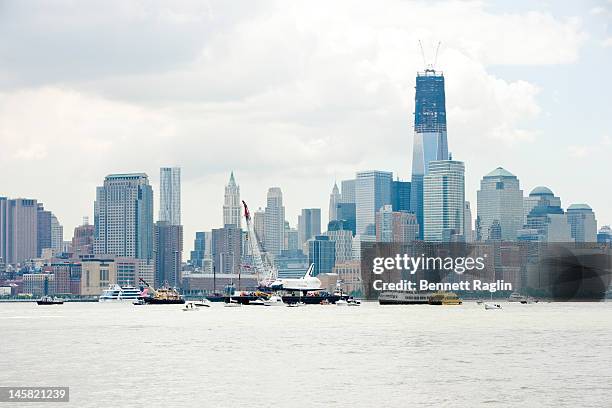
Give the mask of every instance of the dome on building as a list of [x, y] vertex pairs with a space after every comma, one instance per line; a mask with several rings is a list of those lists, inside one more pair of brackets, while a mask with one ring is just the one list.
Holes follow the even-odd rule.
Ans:
[[529, 195], [532, 196], [538, 196], [547, 195], [554, 196], [554, 193], [547, 187], [543, 186], [539, 186], [537, 187], [536, 187], [531, 191]]
[[486, 175], [484, 176], [487, 177], [515, 177], [515, 175], [509, 172], [503, 168], [502, 167], [498, 167]]
[[568, 207], [568, 210], [587, 210], [591, 211], [592, 210], [590, 206], [586, 204], [582, 203], [580, 204], [573, 204]]

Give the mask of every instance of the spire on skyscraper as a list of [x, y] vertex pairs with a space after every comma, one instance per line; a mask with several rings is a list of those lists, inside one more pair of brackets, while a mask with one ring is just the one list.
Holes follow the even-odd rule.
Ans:
[[232, 224], [241, 229], [241, 212], [240, 189], [236, 183], [233, 171], [232, 170], [229, 181], [225, 188], [223, 211], [223, 226]]
[[335, 182], [330, 195], [329, 206], [329, 221], [332, 221], [337, 219], [337, 208], [336, 208], [338, 203], [341, 202], [341, 196], [336, 180]]

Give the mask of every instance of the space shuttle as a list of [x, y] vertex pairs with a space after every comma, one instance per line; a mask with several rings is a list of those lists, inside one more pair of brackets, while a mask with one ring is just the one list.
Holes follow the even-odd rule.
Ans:
[[285, 290], [294, 291], [298, 290], [303, 292], [310, 291], [322, 290], [321, 281], [316, 277], [312, 276], [314, 268], [314, 263], [311, 263], [305, 275], [301, 278], [278, 278], [271, 284], [271, 288], [275, 290]]

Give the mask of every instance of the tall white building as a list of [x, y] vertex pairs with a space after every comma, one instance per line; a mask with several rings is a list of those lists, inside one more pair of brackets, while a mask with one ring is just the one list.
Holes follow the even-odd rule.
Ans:
[[159, 221], [165, 221], [172, 225], [181, 225], [181, 171], [179, 167], [162, 167], [160, 170], [160, 198]]
[[356, 218], [357, 230], [357, 234], [364, 235], [375, 235], [376, 231], [375, 224], [377, 211], [385, 205], [391, 204], [391, 188], [393, 177], [392, 172], [378, 171], [363, 171], [357, 173], [355, 188]]
[[515, 175], [502, 168], [498, 167], [483, 177], [480, 189], [477, 193], [477, 214], [479, 221], [479, 236], [482, 241], [492, 240], [515, 241], [517, 237], [517, 231], [521, 229], [524, 224], [523, 201], [523, 192], [520, 188], [519, 181]]
[[591, 207], [586, 204], [573, 204], [568, 207], [566, 214], [571, 228], [571, 235], [575, 242], [597, 242], [597, 221]]
[[284, 246], [285, 212], [282, 199], [282, 193], [280, 188], [276, 187], [272, 187], [268, 190], [267, 199], [267, 205], [265, 209], [264, 228], [264, 234], [265, 250], [269, 253], [275, 255], [279, 255]]
[[255, 234], [258, 240], [260, 246], [265, 250], [265, 211], [261, 207], [253, 213], [253, 226]]
[[334, 183], [334, 185], [332, 191], [330, 195], [329, 204], [329, 221], [332, 221], [337, 219], [337, 204], [341, 202], [341, 196], [337, 183]]
[[350, 179], [341, 181], [341, 202], [346, 203], [355, 203], [355, 191], [356, 179]]
[[474, 241], [474, 233], [472, 219], [472, 214], [470, 202], [466, 200], [464, 210], [464, 232], [465, 242], [469, 243]]
[[336, 255], [335, 262], [337, 263], [349, 261], [353, 259], [353, 255], [352, 246], [353, 238], [351, 230], [331, 230], [326, 232], [326, 234], [329, 238], [329, 239], [335, 243], [335, 249]]
[[464, 162], [450, 160], [430, 161], [428, 174], [424, 176], [423, 186], [424, 222], [424, 241], [447, 242], [463, 236], [464, 224], [465, 191], [464, 186]]
[[236, 184], [233, 171], [230, 176], [229, 183], [226, 185], [225, 190], [223, 212], [223, 225], [227, 225], [232, 224], [241, 229], [241, 210], [240, 187]]
[[312, 208], [308, 209], [302, 209], [301, 213], [298, 217], [298, 223], [299, 245], [302, 246], [310, 239], [318, 235], [321, 235], [321, 210], [318, 208]]
[[55, 253], [62, 252], [63, 240], [63, 228], [55, 215], [51, 215], [51, 247]]

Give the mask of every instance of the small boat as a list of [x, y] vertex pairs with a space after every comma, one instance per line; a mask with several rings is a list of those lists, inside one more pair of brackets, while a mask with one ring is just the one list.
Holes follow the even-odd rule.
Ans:
[[500, 304], [491, 304], [487, 303], [483, 306], [485, 306], [485, 310], [491, 310], [502, 309], [502, 308]]
[[60, 305], [64, 303], [64, 300], [60, 298], [48, 296], [43, 296], [41, 299], [37, 300], [37, 304], [40, 305]]
[[347, 301], [343, 299], [340, 299], [335, 302], [336, 306], [347, 306], [348, 304], [348, 302]]
[[261, 298], [257, 298], [257, 299], [249, 301], [248, 304], [248, 305], [261, 306], [269, 306], [267, 305], [266, 305], [265, 300]]
[[522, 303], [527, 301], [527, 297], [524, 296], [517, 292], [512, 292], [508, 299], [508, 302], [518, 302]]
[[193, 302], [189, 302], [185, 304], [185, 306], [181, 309], [184, 311], [197, 311], [198, 309], [194, 304]]
[[136, 306], [142, 305], [146, 305], [146, 301], [145, 303], [144, 299], [138, 299], [131, 303]]
[[303, 302], [295, 302], [293, 303], [289, 303], [288, 302], [287, 307], [301, 307], [307, 305]]
[[271, 295], [269, 299], [263, 301], [264, 305], [267, 306], [282, 306], [286, 304], [283, 301], [281, 296], [275, 295]]
[[224, 307], [241, 307], [242, 305], [241, 303], [234, 299], [233, 299], [230, 297], [228, 302], [224, 304]]
[[361, 304], [361, 301], [356, 299], [350, 298], [347, 302], [348, 306], [353, 306], [353, 307], [362, 305]]
[[193, 304], [197, 307], [209, 307], [211, 306], [211, 302], [208, 299], [204, 298], [199, 302], [196, 302]]

